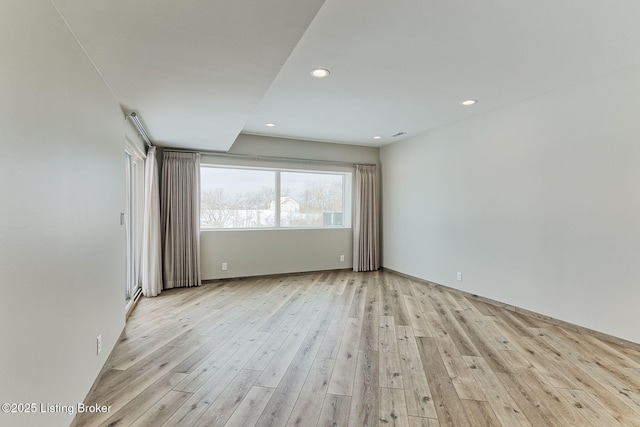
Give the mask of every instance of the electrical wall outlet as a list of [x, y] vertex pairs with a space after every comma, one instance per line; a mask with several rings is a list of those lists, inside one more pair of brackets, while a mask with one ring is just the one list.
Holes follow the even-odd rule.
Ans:
[[223, 264], [222, 262], [222, 269], [223, 271], [227, 271], [228, 269], [228, 265], [225, 261]]
[[97, 355], [100, 355], [102, 348], [102, 338], [101, 334], [99, 335], [98, 336], [96, 342], [97, 348], [96, 346]]
[[462, 281], [462, 272], [457, 272], [457, 279], [458, 281]]
[[344, 262], [345, 260], [345, 255], [340, 255], [340, 262]]

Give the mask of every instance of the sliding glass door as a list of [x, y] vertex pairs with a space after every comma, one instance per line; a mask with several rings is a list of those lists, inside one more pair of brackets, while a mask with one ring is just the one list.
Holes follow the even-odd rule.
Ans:
[[125, 302], [128, 308], [132, 303], [140, 290], [139, 277], [140, 251], [140, 244], [142, 236], [142, 225], [144, 164], [144, 160], [141, 155], [134, 150], [127, 148], [125, 152], [126, 190], [124, 221], [126, 237], [126, 269], [125, 292]]

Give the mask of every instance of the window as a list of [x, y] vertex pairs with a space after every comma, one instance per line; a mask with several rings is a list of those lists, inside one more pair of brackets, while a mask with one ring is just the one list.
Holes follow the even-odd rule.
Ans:
[[343, 193], [344, 179], [343, 175], [300, 172], [281, 172], [280, 180], [281, 184], [280, 221], [281, 227], [307, 227], [330, 226], [343, 226]]
[[258, 228], [275, 226], [275, 206], [273, 202], [276, 192], [275, 184], [276, 180], [276, 171], [262, 170], [236, 169], [206, 167], [201, 167], [201, 228]]
[[283, 228], [350, 227], [350, 191], [351, 173], [316, 171], [298, 171], [278, 169], [258, 169], [206, 166], [201, 167], [201, 225], [202, 229]]

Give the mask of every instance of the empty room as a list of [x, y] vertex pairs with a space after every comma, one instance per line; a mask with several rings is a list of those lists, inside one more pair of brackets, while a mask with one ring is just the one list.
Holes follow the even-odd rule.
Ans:
[[640, 107], [640, 3], [633, 1], [289, 0], [181, 1], [157, 0], [3, 0], [0, 4], [0, 319], [0, 426], [354, 426], [640, 426]]

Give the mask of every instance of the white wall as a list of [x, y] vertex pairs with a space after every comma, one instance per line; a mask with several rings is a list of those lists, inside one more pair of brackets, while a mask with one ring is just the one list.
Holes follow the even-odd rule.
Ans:
[[[201, 237], [202, 279], [212, 279], [298, 272], [352, 268], [352, 232], [351, 228], [321, 230], [315, 229], [203, 231]], [[221, 262], [228, 262], [228, 271], [221, 271]], [[345, 255], [345, 262], [340, 262], [340, 255]]]
[[[383, 192], [384, 267], [474, 293], [640, 343], [640, 319], [637, 308], [640, 297], [640, 127], [637, 102], [640, 97], [640, 67], [636, 66], [570, 88], [476, 117], [381, 149]], [[463, 272], [463, 282], [456, 281], [456, 271]]]
[[[0, 325], [0, 402], [27, 402], [70, 405], [82, 402], [124, 326], [124, 230], [119, 224], [119, 214], [124, 208], [124, 120], [118, 105], [49, 0], [3, 0], [0, 5], [0, 147]], [[0, 414], [0, 426], [68, 426], [73, 416], [66, 414]], [[103, 336], [103, 354], [96, 356], [96, 336]]]
[[[296, 272], [352, 268], [352, 228], [340, 229], [243, 230], [214, 230], [201, 232], [201, 266], [203, 280], [213, 279]], [[240, 135], [232, 147], [230, 153], [348, 162], [377, 164], [379, 160], [379, 148], [324, 143], [246, 135]], [[259, 160], [243, 160], [203, 155], [200, 163], [211, 163], [241, 165], [259, 167], [279, 167], [297, 169], [320, 169], [352, 172], [354, 168], [342, 166], [279, 162]], [[225, 261], [228, 265], [228, 270], [223, 272], [220, 265]], [[345, 255], [345, 262], [340, 262], [340, 255]]]

